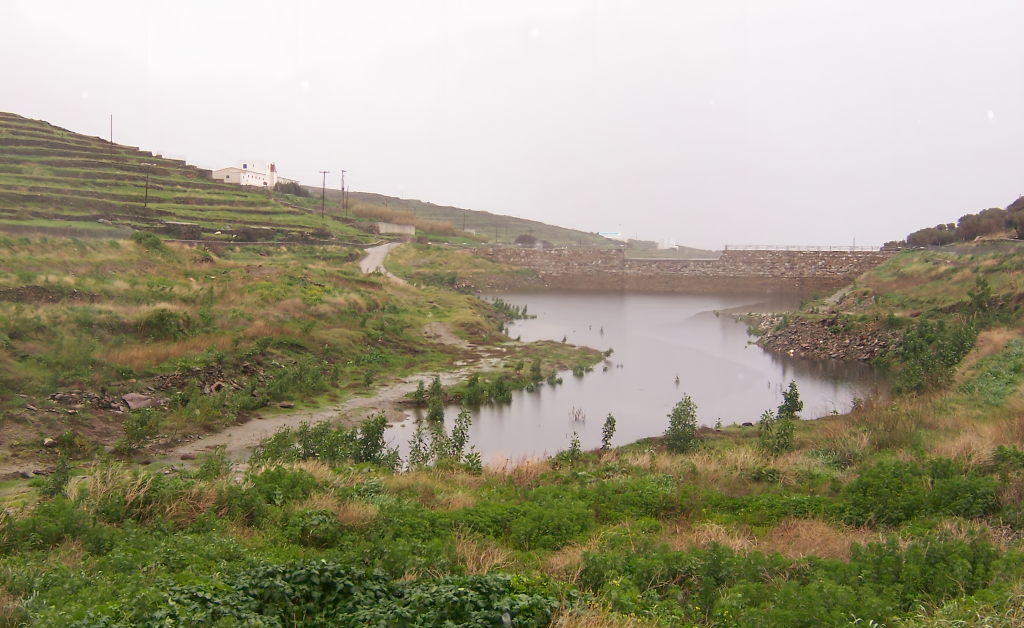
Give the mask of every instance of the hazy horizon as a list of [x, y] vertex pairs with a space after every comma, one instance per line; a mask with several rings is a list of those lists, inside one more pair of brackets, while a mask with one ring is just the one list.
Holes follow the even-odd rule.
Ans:
[[258, 3], [2, 2], [5, 29], [0, 109], [105, 138], [114, 115], [114, 140], [213, 169], [251, 158], [275, 161], [282, 175], [319, 186], [321, 170], [331, 170], [327, 185], [337, 188], [342, 167], [351, 189], [528, 218], [589, 231], [617, 231], [704, 248], [736, 244], [876, 245], [986, 207], [1004, 207], [1024, 192], [1024, 40], [1017, 31], [1024, 22], [1024, 2], [879, 2], [833, 3], [797, 2], [503, 2]]

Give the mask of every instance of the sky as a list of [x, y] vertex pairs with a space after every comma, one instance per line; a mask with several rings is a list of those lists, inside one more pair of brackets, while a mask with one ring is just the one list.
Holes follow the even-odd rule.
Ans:
[[86, 134], [107, 137], [112, 114], [114, 140], [212, 169], [259, 158], [276, 162], [281, 175], [318, 185], [327, 169], [327, 185], [337, 189], [342, 168], [351, 189], [519, 216], [589, 231], [612, 231], [710, 249], [728, 244], [877, 245], [987, 207], [1005, 207], [1024, 191], [1024, 1], [805, 1], [427, 1], [240, 2], [206, 1], [63, 2], [0, 0], [0, 108]]

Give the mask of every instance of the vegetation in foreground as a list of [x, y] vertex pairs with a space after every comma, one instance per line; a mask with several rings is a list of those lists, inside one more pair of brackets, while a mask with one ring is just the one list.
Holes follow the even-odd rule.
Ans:
[[2, 523], [4, 621], [53, 626], [444, 626], [1019, 626], [1024, 620], [1024, 554], [1020, 538], [1024, 489], [1022, 341], [1013, 307], [992, 306], [992, 310], [928, 314], [932, 333], [919, 333], [921, 322], [906, 322], [904, 340], [889, 356], [897, 373], [924, 367], [926, 347], [947, 337], [933, 327], [976, 326], [956, 365], [945, 365], [922, 387], [860, 401], [850, 414], [805, 423], [796, 386], [753, 427], [698, 428], [699, 409], [685, 397], [666, 419], [666, 436], [613, 449], [614, 416], [605, 421], [606, 447], [586, 453], [574, 442], [553, 458], [483, 467], [466, 447], [467, 414], [450, 433], [423, 424], [413, 459], [402, 461], [383, 443], [384, 416], [352, 429], [321, 424], [280, 432], [263, 444], [245, 474], [234, 473], [221, 454], [210, 455], [195, 472], [164, 473], [98, 458], [93, 466], [44, 479]]

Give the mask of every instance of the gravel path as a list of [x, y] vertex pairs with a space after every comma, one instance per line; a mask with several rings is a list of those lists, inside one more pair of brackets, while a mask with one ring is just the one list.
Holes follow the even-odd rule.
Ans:
[[390, 243], [366, 249], [367, 255], [360, 262], [360, 267], [363, 272], [368, 274], [378, 270], [382, 272], [387, 277], [400, 284], [406, 284], [406, 281], [388, 272], [384, 266], [384, 260], [388, 252], [392, 249], [401, 245], [401, 243]]

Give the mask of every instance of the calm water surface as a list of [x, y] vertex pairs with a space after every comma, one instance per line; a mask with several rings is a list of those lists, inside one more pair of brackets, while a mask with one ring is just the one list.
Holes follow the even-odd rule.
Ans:
[[[787, 310], [797, 307], [797, 297], [754, 295], [660, 295], [645, 293], [546, 293], [500, 294], [505, 301], [526, 306], [538, 318], [514, 322], [509, 334], [524, 341], [568, 339], [569, 343], [615, 351], [609, 359], [581, 378], [562, 372], [563, 384], [555, 386], [541, 385], [534, 393], [514, 392], [512, 405], [487, 405], [474, 412], [470, 441], [489, 463], [502, 457], [553, 454], [568, 447], [574, 431], [578, 433], [584, 450], [600, 446], [601, 430], [608, 412], [616, 416], [617, 428], [613, 444], [620, 445], [665, 432], [668, 412], [687, 393], [697, 404], [700, 424], [756, 422], [763, 411], [779, 406], [782, 389], [795, 379], [805, 404], [804, 419], [848, 410], [853, 398], [874, 380], [872, 370], [864, 365], [806, 360], [770, 355], [751, 343], [745, 325], [714, 311]], [[389, 429], [388, 438], [400, 445], [404, 454], [414, 426], [413, 420]], [[447, 427], [458, 412], [458, 406], [446, 408]], [[573, 409], [584, 411], [586, 421], [573, 421]], [[420, 419], [423, 412], [413, 411], [413, 418]]]

